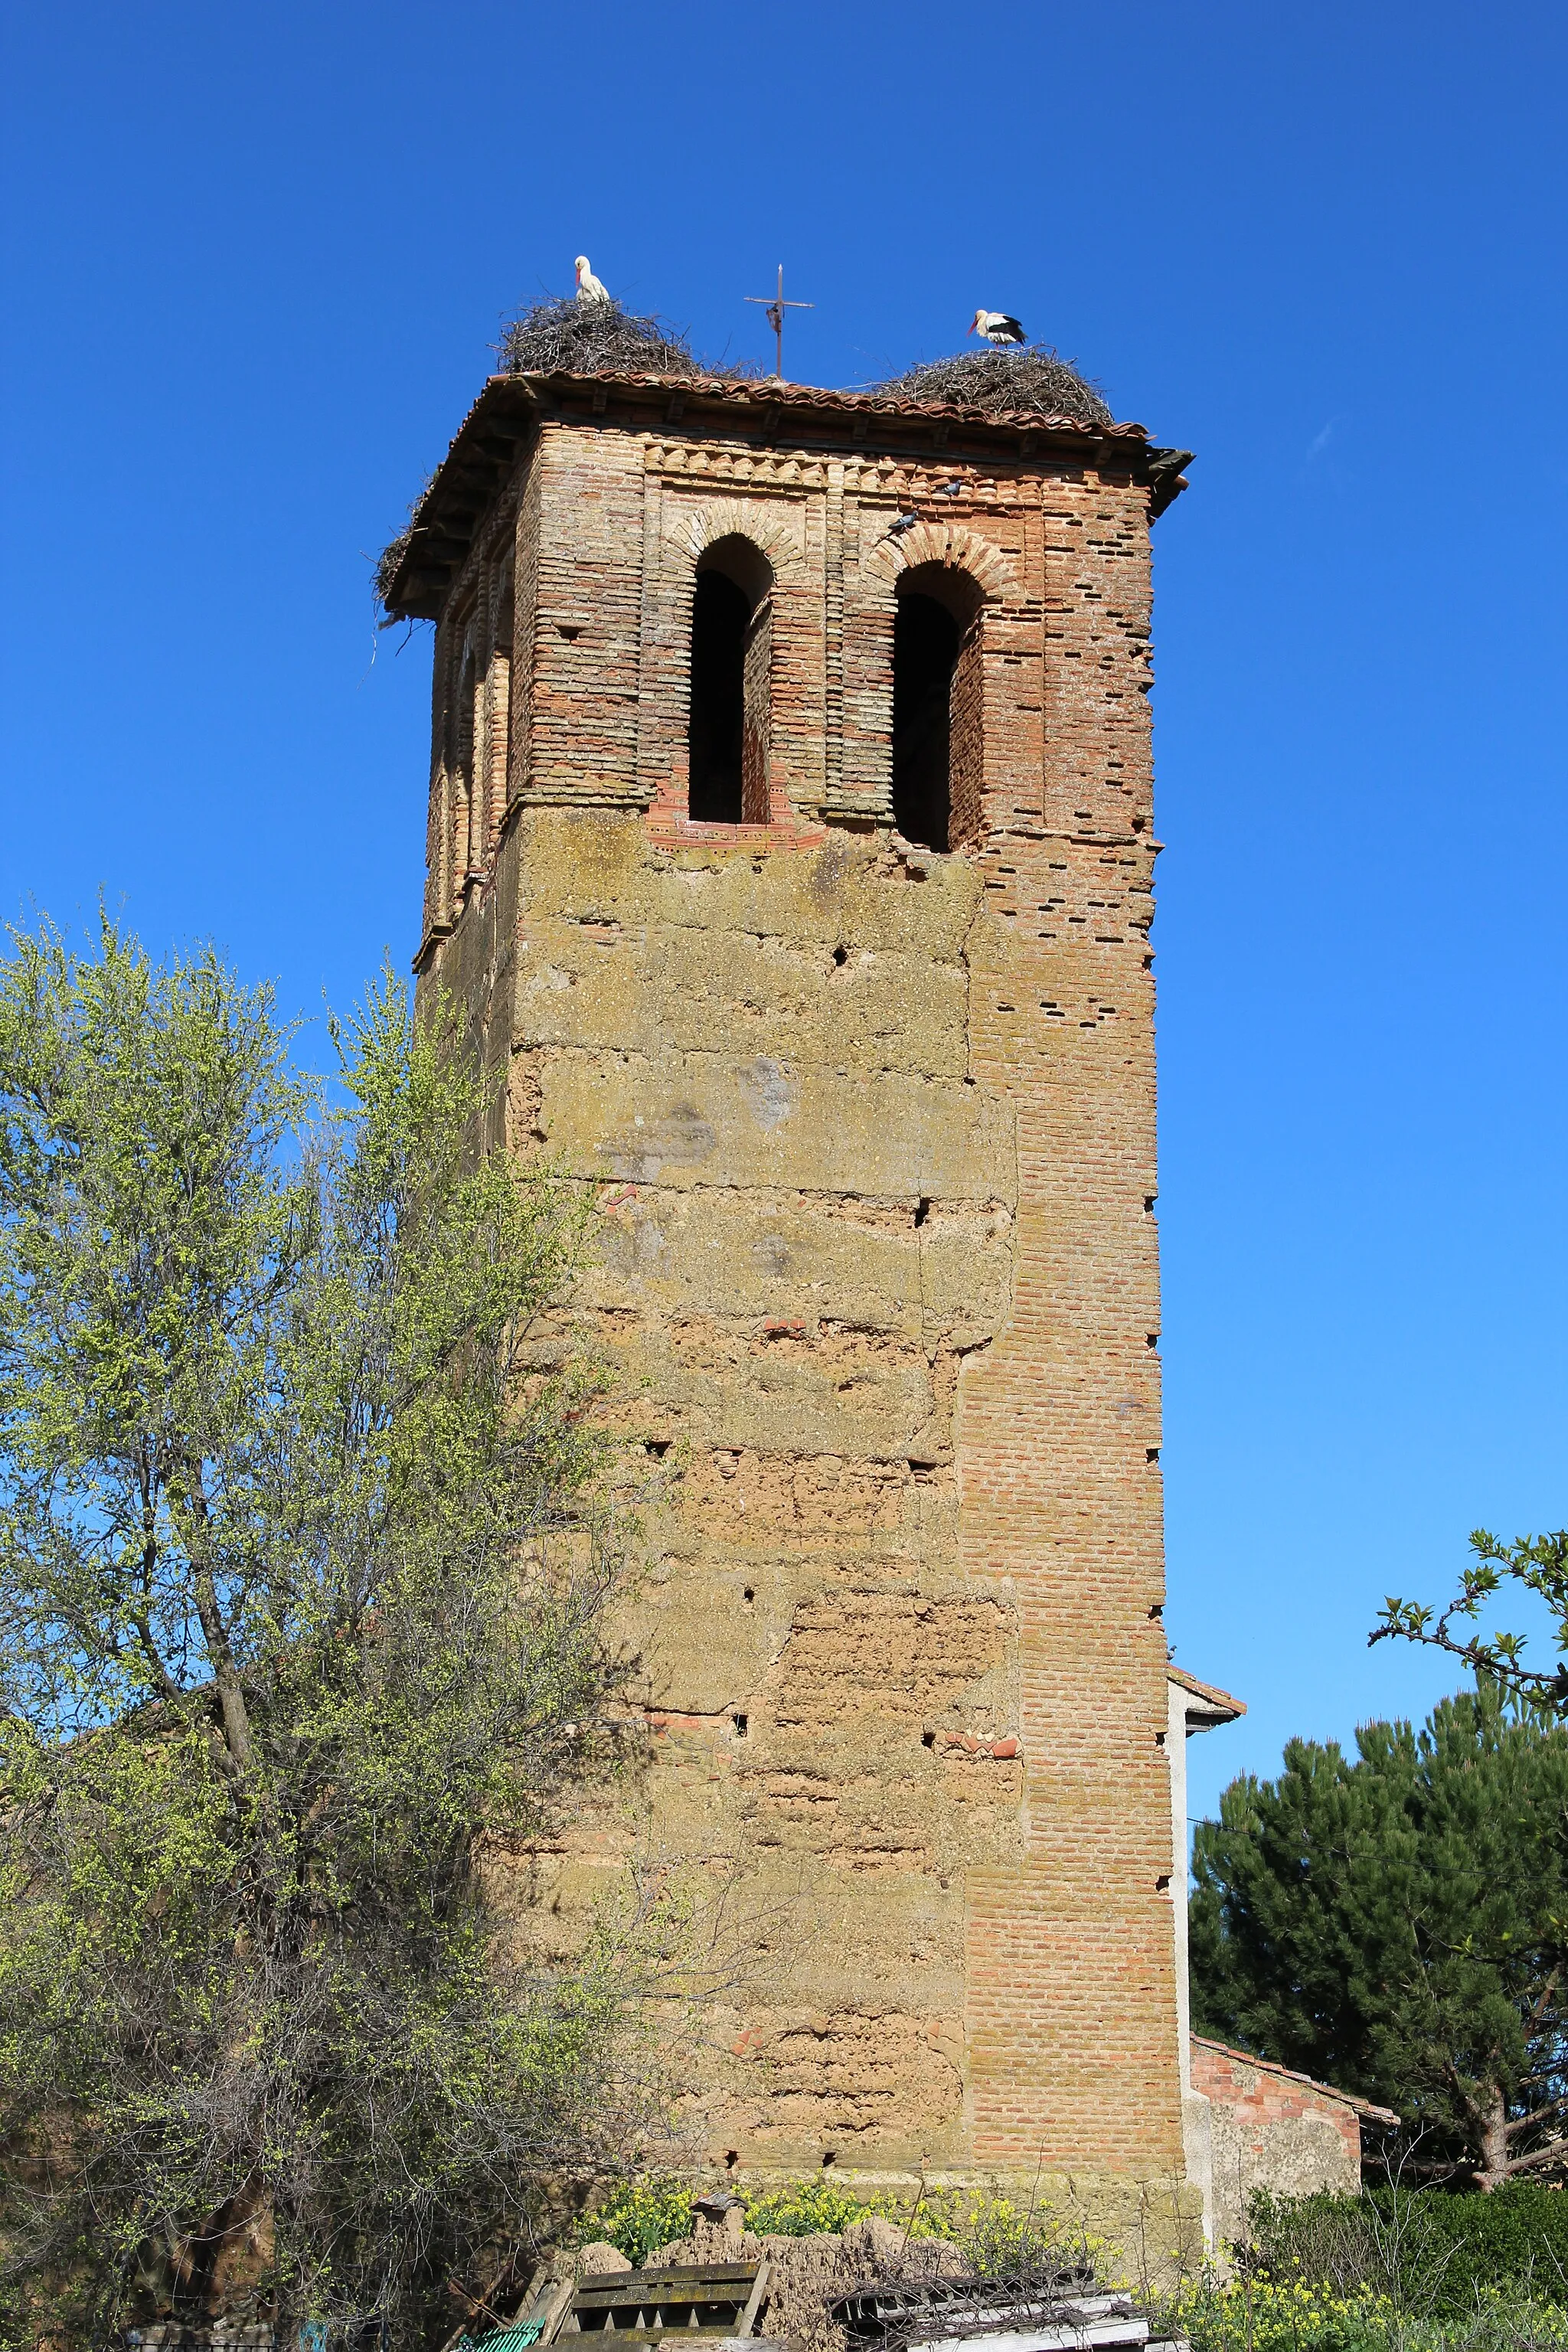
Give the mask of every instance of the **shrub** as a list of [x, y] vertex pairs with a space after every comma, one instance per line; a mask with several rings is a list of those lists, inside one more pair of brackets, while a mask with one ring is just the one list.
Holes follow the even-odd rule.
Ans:
[[1395, 2305], [1366, 2288], [1342, 2294], [1300, 2279], [1281, 2283], [1244, 2275], [1224, 2284], [1208, 2278], [1184, 2292], [1171, 2315], [1173, 2332], [1184, 2333], [1195, 2352], [1385, 2352], [1399, 2317]]
[[909, 2218], [909, 2204], [878, 2194], [860, 2195], [816, 2176], [759, 2193], [741, 2192], [745, 2205], [748, 2229], [759, 2235], [802, 2237], [819, 2232], [839, 2233], [873, 2213], [903, 2221]]
[[1243, 2276], [1223, 2284], [1210, 2278], [1188, 2288], [1160, 2318], [1172, 2334], [1184, 2334], [1195, 2352], [1568, 2352], [1568, 2314], [1561, 2305], [1516, 2294], [1484, 2293], [1466, 2314], [1421, 2319], [1369, 2288], [1342, 2294], [1299, 2279], [1286, 2283]]
[[[1440, 2265], [1437, 2294], [1431, 2308], [1441, 2314], [1471, 2313], [1489, 2294], [1521, 2294], [1534, 2304], [1568, 2307], [1568, 2194], [1535, 2182], [1519, 2182], [1486, 2193], [1374, 2189], [1366, 2200], [1385, 2216], [1399, 2203], [1416, 2206], [1421, 2214], [1420, 2259]], [[1414, 2290], [1415, 2246], [1406, 2257], [1407, 2292]]]
[[1357, 2198], [1318, 2195], [1294, 2200], [1256, 2197], [1250, 2210], [1250, 2243], [1241, 2256], [1247, 2274], [1278, 2283], [1300, 2280], [1342, 2296], [1362, 2287], [1392, 2299], [1407, 2316], [1457, 2317], [1474, 2314], [1489, 2297], [1568, 2308], [1568, 2195], [1535, 2183], [1518, 2183], [1485, 2194], [1382, 2185]]
[[[601, 2205], [580, 2219], [575, 2235], [578, 2244], [601, 2241], [614, 2244], [637, 2263], [661, 2246], [688, 2237], [693, 2226], [699, 2188], [674, 2177], [646, 2176], [616, 2187]], [[878, 2194], [858, 2194], [817, 2176], [754, 2191], [740, 2189], [748, 2230], [759, 2235], [805, 2236], [819, 2232], [838, 2233], [872, 2212], [906, 2220], [909, 2205]]]
[[696, 2190], [674, 2179], [659, 2177], [640, 2177], [617, 2185], [601, 2205], [580, 2218], [575, 2233], [577, 2244], [604, 2242], [613, 2244], [637, 2266], [658, 2247], [689, 2235], [693, 2221]]

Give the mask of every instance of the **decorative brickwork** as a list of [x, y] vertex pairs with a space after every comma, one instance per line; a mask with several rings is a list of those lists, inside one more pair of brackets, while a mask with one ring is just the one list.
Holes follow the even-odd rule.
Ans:
[[[1020, 2174], [1170, 2184], [1183, 2168], [1162, 1568], [1149, 720], [1149, 523], [1157, 479], [1141, 433], [924, 416], [911, 406], [778, 393], [560, 378], [490, 387], [420, 515], [433, 550], [406, 565], [405, 609], [439, 609], [425, 973], [459, 992], [506, 1089], [513, 1142], [551, 1152], [598, 1191], [600, 1247], [571, 1310], [627, 1375], [626, 1409], [657, 1464], [658, 1567], [626, 1621], [649, 1751], [637, 1795], [527, 1866], [552, 1920], [578, 1921], [638, 1846], [693, 1874], [737, 1953], [689, 2097], [717, 2162]], [[765, 757], [767, 822], [697, 824], [687, 811], [690, 627], [699, 564], [739, 536], [772, 578], [747, 656], [748, 759]], [[963, 627], [950, 711], [953, 854], [914, 848], [892, 830], [894, 616], [900, 579], [948, 596]], [[482, 866], [452, 813], [489, 778]], [[476, 684], [470, 655], [505, 611], [512, 630]]]

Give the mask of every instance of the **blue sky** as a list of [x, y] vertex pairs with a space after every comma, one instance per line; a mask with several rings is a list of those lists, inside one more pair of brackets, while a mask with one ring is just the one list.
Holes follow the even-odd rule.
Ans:
[[419, 900], [428, 680], [426, 636], [374, 638], [368, 570], [473, 396], [505, 315], [569, 277], [580, 249], [618, 294], [688, 325], [703, 350], [763, 356], [765, 329], [741, 298], [768, 289], [776, 263], [817, 307], [789, 331], [791, 373], [850, 383], [953, 348], [977, 304], [1010, 308], [1104, 383], [1117, 412], [1198, 453], [1191, 489], [1156, 530], [1158, 833], [1170, 1622], [1182, 1662], [1247, 1697], [1247, 1723], [1193, 1745], [1194, 1812], [1244, 1765], [1268, 1771], [1290, 1732], [1344, 1737], [1368, 1714], [1421, 1708], [1452, 1681], [1437, 1662], [1363, 1643], [1383, 1592], [1441, 1589], [1478, 1520], [1509, 1533], [1564, 1521], [1563, 709], [1568, 445], [1563, 431], [1565, 18], [1547, 6], [991, 5], [510, 5], [22, 6], [10, 0], [0, 61], [0, 194], [5, 200], [2, 908], [89, 913], [101, 888], [154, 946], [205, 933], [307, 1013], [353, 995], [383, 950], [411, 952]]

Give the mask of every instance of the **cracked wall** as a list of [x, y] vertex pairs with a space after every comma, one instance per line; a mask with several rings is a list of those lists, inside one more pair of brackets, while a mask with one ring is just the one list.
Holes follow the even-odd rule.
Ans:
[[[656, 1565], [623, 1620], [647, 1759], [635, 1792], [517, 1865], [566, 1940], [638, 1849], [706, 1884], [742, 1957], [711, 2009], [688, 2103], [718, 2163], [1162, 2177], [1180, 2173], [1160, 1517], [1151, 899], [1147, 492], [1075, 464], [857, 459], [624, 430], [613, 418], [544, 430], [477, 542], [438, 635], [431, 855], [443, 841], [445, 694], [488, 565], [515, 568], [507, 806], [478, 878], [432, 883], [423, 970], [459, 993], [505, 1088], [512, 1141], [553, 1156], [595, 1190], [598, 1245], [570, 1309], [619, 1371], [623, 1426], [649, 1450]], [[951, 520], [913, 534], [910, 561], [961, 562], [983, 595], [973, 677], [984, 769], [970, 839], [954, 856], [913, 851], [889, 830], [890, 645], [896, 561], [880, 534], [941, 483]], [[721, 530], [748, 530], [774, 569], [769, 824], [702, 827], [683, 815], [683, 652], [695, 556]]]

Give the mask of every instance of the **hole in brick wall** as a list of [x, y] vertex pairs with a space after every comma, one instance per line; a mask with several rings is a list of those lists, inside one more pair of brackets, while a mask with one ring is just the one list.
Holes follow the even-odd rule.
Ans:
[[1167, 1893], [1171, 1885], [1171, 1874], [1163, 1874], [1156, 1876], [1156, 1891], [1163, 1893]]
[[916, 1228], [923, 1225], [929, 1219], [931, 1204], [930, 1198], [922, 1197], [919, 1200], [914, 1214], [913, 1223]]
[[1155, 1733], [1155, 1743], [1157, 1748], [1164, 1748], [1167, 1741], [1167, 1733], [1163, 1729]]
[[749, 1585], [743, 1589], [743, 1599], [748, 1604], [754, 1601], [755, 1594], [754, 1588]]
[[1156, 1447], [1151, 1447], [1146, 1450], [1146, 1461], [1152, 1465], [1157, 1463], [1159, 1459], [1160, 1449]]
[[734, 1734], [739, 1739], [748, 1737], [748, 1717], [744, 1714], [735, 1714], [731, 1719]]
[[836, 966], [842, 967], [847, 961], [847, 950], [840, 944], [833, 950], [833, 961]]
[[1131, 822], [1132, 830], [1136, 833], [1140, 833], [1144, 830], [1147, 823], [1147, 817], [1142, 814], [1133, 815]]
[[1146, 1345], [1149, 1349], [1158, 1349], [1160, 1336], [1158, 1332], [1148, 1334], [1146, 1338]]
[[830, 2168], [836, 2162], [836, 2152], [832, 2150], [825, 2150], [822, 2156], [821, 2164], [823, 2168]]
[[1163, 1620], [1164, 1606], [1163, 1601], [1157, 1601], [1149, 1608], [1148, 1616], [1151, 1621], [1155, 1622]]
[[1153, 1195], [1144, 1196], [1144, 1210], [1146, 1214], [1152, 1214], [1154, 1211], [1157, 1196]]
[[927, 1730], [921, 1734], [921, 1743], [923, 1748], [929, 1750], [934, 1748], [935, 1736], [934, 1731]]
[[558, 634], [564, 641], [574, 642], [582, 633], [579, 625], [558, 624]]

